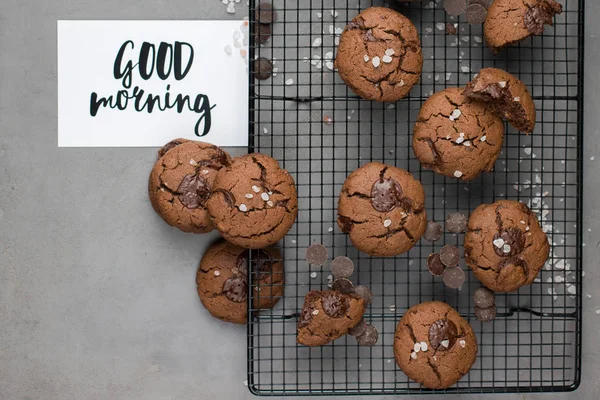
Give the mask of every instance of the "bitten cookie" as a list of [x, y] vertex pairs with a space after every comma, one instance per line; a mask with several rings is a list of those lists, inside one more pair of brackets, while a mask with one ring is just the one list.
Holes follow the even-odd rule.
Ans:
[[170, 142], [159, 150], [159, 157], [150, 174], [148, 185], [149, 198], [154, 209], [169, 225], [176, 227], [185, 232], [204, 233], [212, 231], [213, 226], [206, 209], [206, 203], [209, 197], [218, 171], [224, 166], [229, 165], [231, 158], [225, 151], [211, 144], [183, 139], [177, 139]]
[[253, 308], [260, 309], [272, 308], [284, 294], [284, 268], [282, 258], [278, 248], [268, 248], [260, 250], [248, 250], [222, 240], [213, 245], [206, 251], [200, 263], [196, 278], [198, 294], [205, 308], [215, 317], [224, 321], [242, 324], [247, 322], [248, 288], [248, 271], [247, 264], [249, 256], [252, 256], [250, 273], [254, 273], [254, 278]]
[[340, 76], [349, 87], [362, 98], [384, 102], [393, 102], [406, 97], [411, 89], [419, 80], [421, 74], [423, 61], [421, 46], [417, 30], [410, 20], [401, 14], [391, 9], [382, 7], [371, 7], [362, 12], [347, 25], [341, 36], [335, 64]]
[[426, 212], [424, 207], [425, 197], [422, 185], [408, 171], [376, 162], [372, 162], [361, 167], [348, 176], [342, 188], [338, 205], [338, 225], [343, 232], [348, 234], [354, 246], [361, 251], [374, 256], [393, 256], [406, 252], [411, 249], [424, 233], [427, 225]]
[[485, 286], [496, 292], [513, 292], [522, 286], [531, 284], [548, 258], [550, 248], [547, 237], [540, 226], [535, 214], [524, 204], [513, 200], [502, 200], [491, 204], [481, 204], [470, 216], [464, 244], [466, 262], [477, 277]]
[[478, 176], [481, 172], [492, 170], [501, 151], [504, 135], [504, 124], [501, 119], [491, 112], [484, 103], [474, 101], [460, 94], [464, 89], [456, 88], [450, 88], [434, 94], [427, 99], [420, 110], [413, 134], [413, 148], [415, 155], [424, 167], [444, 175], [468, 181]]
[[541, 35], [544, 30], [544, 25], [553, 25], [553, 19], [556, 14], [562, 13], [562, 5], [553, 0], [495, 0], [490, 6], [484, 26], [484, 33], [486, 41], [492, 51], [497, 52], [503, 47], [519, 42], [532, 35]]
[[354, 327], [362, 320], [365, 309], [365, 303], [363, 299], [357, 295], [353, 294], [344, 294], [338, 291], [311, 291], [306, 295], [303, 307], [297, 325], [297, 343], [309, 346], [322, 346], [346, 334], [350, 328]]
[[497, 116], [504, 118], [513, 126], [517, 129], [524, 132], [529, 133], [533, 132], [536, 121], [536, 114], [535, 105], [531, 96], [525, 85], [518, 79], [509, 73], [500, 69], [494, 68], [486, 68], [481, 70], [474, 80], [469, 82], [463, 94], [471, 99], [485, 102]]
[[284, 237], [292, 226], [296, 218], [298, 205], [297, 194], [293, 179], [288, 172], [280, 167], [277, 161], [267, 155], [255, 153], [233, 159], [230, 165], [219, 171], [214, 183], [213, 193], [207, 203], [207, 207], [212, 221], [216, 228], [226, 240], [239, 246], [247, 248], [262, 248], [273, 244]]
[[470, 325], [451, 307], [447, 304], [442, 302], [426, 302], [414, 306], [407, 310], [397, 326], [394, 341], [394, 352], [397, 365], [401, 368], [408, 377], [420, 383], [425, 387], [431, 389], [444, 389], [453, 385], [468, 373], [475, 361], [477, 352], [477, 340]]

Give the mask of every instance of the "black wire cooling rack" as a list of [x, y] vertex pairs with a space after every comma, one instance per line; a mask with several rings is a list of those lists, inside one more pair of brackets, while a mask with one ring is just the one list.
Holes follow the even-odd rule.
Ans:
[[[580, 382], [581, 348], [581, 261], [583, 4], [583, 0], [560, 0], [565, 10], [543, 36], [531, 38], [494, 56], [484, 44], [481, 26], [469, 26], [462, 17], [453, 19], [445, 13], [439, 0], [389, 4], [411, 19], [419, 29], [425, 62], [422, 79], [407, 98], [390, 105], [362, 100], [352, 93], [331, 68], [339, 35], [347, 22], [367, 7], [386, 4], [378, 1], [354, 0], [273, 0], [277, 15], [270, 40], [259, 46], [251, 39], [250, 58], [265, 57], [274, 61], [274, 77], [264, 81], [254, 80], [250, 62], [250, 149], [275, 156], [295, 178], [299, 196], [299, 214], [295, 226], [281, 243], [286, 269], [285, 296], [274, 309], [251, 318], [248, 325], [248, 387], [257, 395], [403, 394], [432, 392], [409, 380], [395, 364], [392, 347], [396, 325], [407, 308], [419, 302], [441, 299], [457, 309], [473, 326], [480, 344], [477, 360], [469, 374], [445, 393], [573, 391]], [[448, 213], [458, 210], [468, 214], [480, 204], [506, 198], [521, 200], [535, 210], [553, 245], [551, 257], [534, 284], [515, 293], [497, 295], [498, 318], [487, 325], [474, 319], [471, 293], [481, 284], [461, 261], [468, 277], [461, 291], [448, 289], [427, 271], [426, 257], [447, 242], [462, 247], [463, 235], [448, 234], [434, 245], [422, 239], [410, 252], [394, 258], [376, 258], [357, 252], [335, 223], [338, 194], [347, 175], [369, 161], [379, 161], [409, 170], [423, 183], [427, 196], [428, 218], [442, 223]], [[411, 149], [411, 134], [420, 106], [429, 95], [447, 87], [463, 86], [482, 67], [496, 66], [515, 74], [528, 85], [536, 104], [538, 124], [533, 134], [528, 136], [508, 126], [503, 151], [493, 171], [469, 183], [443, 177], [421, 168]], [[381, 332], [378, 343], [371, 348], [359, 347], [353, 337], [343, 337], [321, 348], [310, 348], [296, 344], [296, 322], [305, 294], [312, 289], [327, 289], [328, 266], [311, 269], [305, 260], [305, 250], [311, 243], [322, 243], [329, 248], [330, 258], [344, 254], [354, 260], [357, 269], [351, 279], [357, 284], [369, 285], [375, 296], [365, 318]], [[459, 35], [447, 35], [444, 30], [446, 22], [458, 22]], [[254, 11], [259, 1], [250, 0], [250, 33], [255, 29]]]

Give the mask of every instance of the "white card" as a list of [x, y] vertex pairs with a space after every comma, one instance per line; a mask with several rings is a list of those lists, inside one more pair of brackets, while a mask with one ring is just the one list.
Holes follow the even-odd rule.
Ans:
[[247, 22], [237, 21], [58, 21], [58, 147], [135, 147], [160, 146], [177, 137], [206, 141], [221, 146], [235, 146], [244, 147], [248, 145], [248, 81], [247, 58]]

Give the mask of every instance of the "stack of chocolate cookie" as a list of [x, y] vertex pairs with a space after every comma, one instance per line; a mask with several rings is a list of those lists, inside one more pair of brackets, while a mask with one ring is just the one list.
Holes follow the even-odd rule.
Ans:
[[[216, 229], [227, 242], [219, 242], [208, 250], [201, 261], [197, 276], [198, 292], [203, 303], [211, 314], [226, 321], [241, 323], [246, 321], [248, 297], [253, 298], [253, 308], [268, 308], [273, 306], [283, 293], [283, 264], [279, 250], [269, 247], [284, 237], [294, 223], [297, 215], [297, 196], [294, 180], [286, 170], [281, 169], [277, 161], [265, 154], [250, 154], [232, 159], [225, 151], [211, 144], [183, 139], [175, 139], [159, 150], [159, 157], [150, 174], [148, 189], [151, 203], [155, 211], [169, 224], [185, 232], [206, 233]], [[256, 273], [256, 293], [248, 295], [248, 275]], [[246, 265], [249, 258], [258, 269], [249, 272]], [[264, 249], [259, 251], [250, 252], [246, 249]]]

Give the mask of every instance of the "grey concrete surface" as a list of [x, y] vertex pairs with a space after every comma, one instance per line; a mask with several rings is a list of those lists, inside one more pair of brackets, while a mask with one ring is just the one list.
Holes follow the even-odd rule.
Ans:
[[[0, 5], [0, 262], [0, 400], [54, 399], [58, 400], [109, 399], [252, 399], [243, 383], [246, 378], [245, 328], [221, 323], [210, 318], [197, 300], [193, 279], [197, 262], [210, 240], [216, 236], [195, 236], [178, 233], [159, 221], [146, 198], [145, 187], [148, 171], [155, 157], [155, 149], [57, 149], [56, 144], [56, 19], [189, 19], [230, 18], [220, 0], [3, 0]], [[600, 346], [597, 333], [600, 329], [600, 273], [597, 269], [600, 241], [600, 176], [597, 171], [600, 160], [600, 36], [595, 21], [600, 19], [600, 5], [588, 0], [586, 19], [585, 207], [584, 292], [593, 296], [584, 300], [583, 378], [580, 389], [575, 393], [540, 395], [499, 395], [503, 399], [592, 399], [600, 392]], [[236, 18], [245, 15], [245, 7], [239, 3]], [[450, 400], [469, 396], [444, 396]]]

